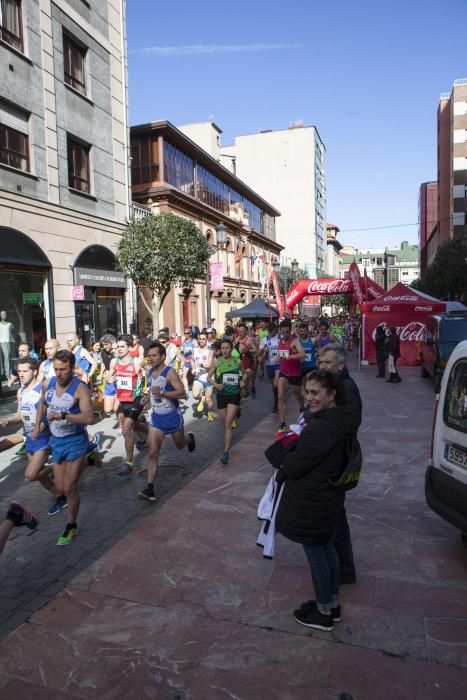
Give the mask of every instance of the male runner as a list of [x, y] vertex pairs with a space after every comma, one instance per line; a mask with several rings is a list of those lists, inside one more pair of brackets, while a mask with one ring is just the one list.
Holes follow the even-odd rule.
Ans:
[[[21, 343], [18, 347], [18, 356], [19, 360], [26, 358], [30, 356], [30, 347], [28, 343]], [[9, 388], [15, 381], [19, 380], [18, 373], [18, 360], [14, 362], [12, 370], [7, 382]]]
[[279, 370], [279, 337], [276, 323], [272, 322], [267, 327], [268, 333], [260, 342], [259, 360], [265, 359], [265, 366], [267, 375], [271, 383], [274, 399], [272, 413], [278, 413], [278, 396], [277, 381]]
[[336, 343], [337, 339], [329, 333], [329, 325], [326, 321], [322, 321], [319, 326], [319, 333], [315, 340], [315, 342], [318, 352], [327, 345], [331, 343]]
[[148, 468], [147, 487], [138, 493], [139, 498], [153, 502], [157, 499], [154, 494], [154, 484], [157, 470], [160, 451], [166, 435], [171, 435], [175, 445], [179, 450], [188, 447], [189, 452], [193, 452], [196, 446], [194, 434], [190, 432], [185, 436], [183, 415], [179, 407], [179, 399], [185, 398], [185, 393], [183, 385], [176, 371], [172, 368], [165, 365], [166, 351], [162, 344], [156, 341], [149, 346], [148, 355], [150, 368], [148, 376], [148, 384], [151, 409], [148, 439], [149, 450], [148, 455]]
[[41, 382], [44, 380], [48, 380], [55, 376], [53, 361], [54, 357], [60, 346], [56, 339], [50, 339], [46, 341], [44, 348], [46, 354], [46, 358], [40, 365], [37, 379]]
[[279, 356], [278, 405], [280, 424], [279, 430], [286, 430], [286, 397], [289, 385], [292, 387], [293, 394], [298, 403], [300, 408], [302, 407], [302, 382], [301, 363], [305, 356], [305, 353], [301, 344], [297, 337], [291, 337], [291, 324], [290, 320], [284, 319], [280, 324], [279, 329], [281, 334], [281, 338], [278, 345]]
[[126, 459], [117, 476], [130, 476], [133, 469], [133, 458], [135, 442], [133, 432], [134, 424], [138, 419], [144, 407], [141, 403], [143, 388], [141, 373], [142, 364], [140, 360], [130, 355], [132, 340], [130, 335], [120, 335], [117, 339], [117, 358], [112, 359], [106, 379], [107, 383], [116, 383], [116, 396], [119, 402], [117, 410], [117, 416], [122, 427], [122, 432], [125, 442]]
[[104, 377], [104, 389], [103, 393], [104, 409], [104, 414], [108, 416], [115, 410], [117, 405], [116, 392], [116, 386], [115, 382], [107, 382], [107, 376], [110, 369], [110, 365], [115, 356], [112, 349], [116, 344], [116, 340], [114, 336], [110, 334], [106, 334], [101, 339], [102, 348], [101, 353], [101, 358], [102, 362], [101, 369], [101, 373]]
[[31, 437], [35, 440], [39, 439], [41, 424], [46, 411], [51, 434], [50, 443], [53, 461], [54, 483], [59, 492], [65, 494], [68, 502], [68, 524], [56, 544], [61, 545], [69, 545], [78, 534], [77, 519], [80, 501], [77, 485], [86, 464], [86, 456], [88, 449], [88, 438], [86, 426], [93, 423], [93, 411], [89, 389], [84, 382], [72, 375], [75, 362], [75, 355], [67, 350], [58, 350], [53, 361], [56, 376], [43, 384], [41, 396], [37, 409], [36, 421]]
[[302, 322], [297, 325], [298, 338], [301, 344], [305, 354], [304, 358], [302, 361], [301, 366], [303, 381], [308, 373], [317, 368], [316, 346], [315, 342], [310, 336], [307, 322]]
[[5, 426], [16, 423], [22, 422], [24, 433], [26, 437], [25, 448], [27, 455], [28, 462], [25, 473], [26, 480], [39, 482], [41, 486], [53, 494], [56, 500], [48, 511], [48, 515], [54, 515], [67, 506], [67, 499], [56, 487], [50, 477], [51, 468], [44, 468], [50, 452], [50, 430], [45, 418], [39, 427], [38, 437], [34, 440], [31, 435], [36, 424], [37, 407], [40, 401], [42, 390], [42, 382], [38, 381], [38, 371], [39, 365], [38, 361], [28, 358], [23, 358], [18, 361], [18, 373], [21, 386], [17, 393], [18, 408], [15, 415], [0, 420], [0, 425]]
[[194, 349], [197, 345], [197, 341], [193, 339], [191, 328], [187, 326], [184, 330], [184, 337], [183, 337], [180, 350], [183, 358], [182, 373], [182, 380], [185, 390], [186, 396], [188, 396], [189, 390], [188, 374], [193, 372], [193, 353]]
[[78, 335], [72, 333], [68, 335], [67, 342], [68, 348], [75, 356], [75, 363], [85, 374], [87, 378], [87, 382], [90, 382], [92, 376], [97, 368], [97, 363], [90, 353], [81, 345]]
[[194, 399], [199, 401], [197, 412], [202, 413], [204, 409], [204, 399], [208, 409], [208, 422], [214, 421], [212, 393], [213, 395], [213, 388], [208, 381], [208, 371], [212, 362], [212, 351], [207, 348], [207, 334], [202, 331], [198, 337], [198, 345], [193, 352], [194, 371], [195, 377], [192, 388], [192, 394]]

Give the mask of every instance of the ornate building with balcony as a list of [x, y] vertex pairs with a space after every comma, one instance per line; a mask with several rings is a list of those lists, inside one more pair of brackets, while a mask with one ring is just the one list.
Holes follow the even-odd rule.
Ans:
[[[173, 289], [165, 301], [161, 313], [160, 326], [168, 326], [171, 331], [182, 331], [185, 325], [214, 326], [218, 329], [223, 327], [226, 312], [250, 302], [267, 289], [268, 274], [283, 248], [276, 241], [275, 220], [279, 212], [215, 159], [168, 121], [159, 121], [131, 127], [130, 134], [131, 147], [132, 199], [156, 214], [170, 212], [193, 220], [211, 245], [216, 246], [216, 227], [222, 222], [228, 229], [226, 247], [213, 253], [211, 262], [223, 262], [224, 290], [211, 292], [211, 318], [207, 318], [206, 280], [199, 280], [192, 290]], [[142, 303], [139, 308], [139, 329], [142, 334], [150, 331], [150, 318]]]

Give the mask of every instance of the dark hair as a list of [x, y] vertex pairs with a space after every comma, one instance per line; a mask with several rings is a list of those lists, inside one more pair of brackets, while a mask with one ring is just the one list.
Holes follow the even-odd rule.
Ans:
[[224, 333], [226, 336], [229, 335], [234, 336], [235, 334], [235, 330], [231, 327], [227, 326], [225, 329]]
[[233, 349], [233, 344], [231, 340], [226, 338], [225, 338], [220, 342], [220, 346], [222, 346], [224, 344], [228, 344], [231, 350]]
[[130, 348], [132, 345], [132, 336], [128, 334], [122, 334], [117, 337], [117, 342], [125, 342]]
[[111, 343], [109, 344], [115, 343], [116, 339], [115, 336], [114, 336], [110, 334], [106, 334], [102, 336], [100, 341], [102, 344], [107, 343]]
[[291, 321], [288, 319], [284, 319], [280, 322], [279, 327], [280, 328], [287, 328], [291, 329], [292, 327]]
[[322, 387], [326, 389], [328, 393], [335, 391], [335, 399], [337, 405], [342, 405], [347, 403], [345, 388], [341, 380], [331, 372], [327, 370], [313, 370], [305, 376], [305, 385], [310, 381], [315, 381]]
[[70, 368], [73, 368], [76, 362], [76, 359], [74, 353], [66, 349], [62, 349], [57, 351], [53, 359], [61, 362], [69, 364]]
[[30, 365], [30, 369], [34, 370], [38, 370], [40, 365], [39, 361], [28, 356], [24, 358], [20, 358], [17, 362], [17, 365], [29, 364]]
[[268, 331], [272, 331], [277, 329], [277, 324], [273, 322], [272, 322], [267, 325], [267, 329]]
[[26, 346], [30, 351], [32, 347], [28, 342], [24, 341], [26, 342], [20, 342], [18, 346], [18, 347], [22, 346]]
[[320, 321], [319, 326], [322, 327], [326, 327], [326, 329], [329, 329], [329, 324], [325, 321]]
[[164, 357], [166, 356], [166, 350], [164, 346], [158, 341], [153, 341], [149, 346], [148, 351], [152, 349], [157, 349], [159, 350], [159, 354]]

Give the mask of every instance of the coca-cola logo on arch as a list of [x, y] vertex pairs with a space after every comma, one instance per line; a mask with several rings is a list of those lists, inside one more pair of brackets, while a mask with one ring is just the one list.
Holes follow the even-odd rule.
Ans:
[[374, 306], [372, 310], [375, 312], [390, 312], [390, 306], [388, 305], [384, 305], [386, 306]]
[[[396, 326], [396, 332], [401, 342], [424, 342], [426, 339], [426, 324], [419, 322], [411, 322], [403, 326]], [[385, 322], [379, 324], [373, 331], [372, 336], [373, 340], [375, 340], [377, 327], [382, 327], [387, 335], [390, 326]]]
[[433, 311], [433, 307], [431, 306], [415, 306], [414, 311], [419, 312], [429, 312]]
[[308, 294], [318, 293], [323, 294], [345, 294], [353, 292], [353, 285], [351, 279], [337, 279], [333, 280], [325, 280], [321, 281], [317, 280], [311, 282], [308, 286], [307, 290]]

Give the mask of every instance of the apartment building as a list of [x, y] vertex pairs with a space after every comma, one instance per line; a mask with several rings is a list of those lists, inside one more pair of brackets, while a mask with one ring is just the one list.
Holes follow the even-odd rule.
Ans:
[[300, 268], [306, 269], [310, 278], [315, 278], [318, 272], [324, 272], [327, 242], [326, 235], [326, 190], [325, 147], [316, 126], [304, 126], [299, 122], [292, 122], [288, 129], [275, 131], [267, 130], [252, 134], [235, 137], [234, 145], [222, 146], [220, 128], [212, 122], [179, 126], [184, 133], [199, 144], [211, 149], [210, 154], [226, 166], [255, 191], [280, 210], [281, 215], [277, 222], [277, 240], [284, 248], [282, 263], [289, 266], [294, 257], [299, 263]]
[[124, 276], [115, 270], [115, 248], [129, 218], [130, 198], [127, 110], [127, 74], [124, 0], [1, 0], [0, 21], [0, 307], [14, 327], [14, 342], [29, 341], [40, 351], [47, 337], [57, 337], [63, 346], [68, 333], [76, 330], [85, 344], [105, 332], [119, 333], [125, 330], [134, 312]]
[[434, 235], [438, 222], [438, 181], [424, 183], [420, 186], [419, 195], [419, 237], [420, 259], [420, 274], [422, 278], [425, 274], [428, 266], [432, 261], [436, 253], [435, 244], [437, 241]]
[[341, 253], [343, 277], [348, 277], [351, 264], [355, 262], [358, 266], [361, 274], [365, 273], [387, 291], [400, 282], [409, 285], [420, 277], [419, 254], [419, 246], [403, 240], [399, 248], [376, 248], [360, 250], [351, 246], [344, 246]]
[[[207, 314], [207, 299], [206, 280], [199, 280], [193, 289], [172, 289], [164, 303], [159, 321], [160, 325], [179, 331], [186, 325], [223, 327], [226, 312], [250, 302], [257, 296], [267, 294], [269, 275], [272, 271], [272, 263], [281, 255], [282, 247], [276, 240], [276, 220], [280, 212], [249, 187], [210, 154], [216, 143], [215, 129], [209, 130], [215, 138], [204, 141], [205, 149], [168, 121], [157, 121], [153, 123], [131, 126], [131, 145], [132, 199], [156, 214], [169, 212], [191, 219], [205, 236], [213, 248], [211, 261], [222, 263], [223, 290], [210, 291], [211, 318]], [[139, 305], [140, 332], [145, 333], [150, 330], [152, 321], [143, 303]], [[216, 227], [222, 223], [227, 229], [227, 242], [224, 249], [216, 249]]]
[[455, 80], [450, 91], [441, 94], [437, 112], [437, 222], [425, 240], [421, 239], [422, 272], [432, 263], [439, 247], [453, 238], [461, 238], [467, 241], [467, 96], [467, 78]]

